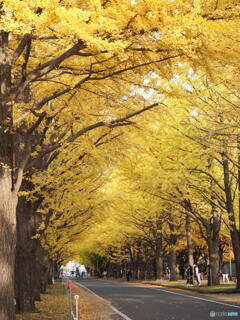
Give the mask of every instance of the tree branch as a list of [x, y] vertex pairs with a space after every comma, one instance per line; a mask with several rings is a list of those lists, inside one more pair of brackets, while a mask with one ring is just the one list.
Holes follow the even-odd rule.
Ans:
[[[112, 128], [117, 127], [122, 125], [126, 125], [133, 124], [130, 122], [125, 121], [140, 114], [155, 107], [160, 105], [162, 103], [155, 103], [151, 105], [141, 109], [126, 116], [110, 122], [104, 122], [102, 121], [88, 126], [78, 131], [78, 132], [67, 139], [66, 142], [69, 143], [74, 141], [81, 136], [90, 131], [100, 127], [105, 127]], [[61, 146], [60, 142], [55, 144], [47, 148], [40, 153], [41, 157], [52, 152], [59, 148]]]
[[12, 56], [11, 63], [12, 65], [16, 63], [17, 60], [21, 55], [29, 41], [31, 41], [31, 38], [29, 34], [25, 34], [23, 38], [19, 44], [19, 45]]

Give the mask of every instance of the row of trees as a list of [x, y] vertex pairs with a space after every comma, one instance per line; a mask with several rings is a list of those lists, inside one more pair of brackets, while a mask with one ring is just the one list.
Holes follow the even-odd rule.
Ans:
[[[199, 93], [199, 97], [186, 94], [186, 89], [178, 88], [182, 78], [191, 69], [216, 85], [224, 80], [225, 89], [220, 91], [229, 102], [228, 107], [236, 102], [229, 94], [237, 97], [238, 84], [235, 78], [239, 65], [238, 56], [239, 36], [235, 31], [239, 21], [239, 1], [184, 1], [160, 1], [108, 1], [91, 0], [87, 1], [49, 0], [39, 1], [3, 0], [1, 4], [0, 61], [0, 254], [0, 320], [11, 320], [15, 318], [15, 298], [18, 311], [23, 311], [34, 307], [34, 302], [45, 289], [54, 261], [60, 264], [72, 257], [79, 251], [79, 242], [85, 233], [97, 236], [96, 230], [109, 227], [107, 222], [110, 218], [114, 227], [116, 223], [113, 208], [108, 211], [110, 199], [110, 181], [117, 170], [126, 177], [129, 190], [136, 190], [134, 174], [131, 178], [123, 169], [127, 164], [119, 160], [129, 152], [126, 162], [131, 156], [141, 158], [151, 152], [144, 135], [166, 134], [164, 110], [175, 105], [174, 97], [182, 98], [181, 111], [188, 99], [204, 105], [205, 93]], [[188, 195], [189, 180], [178, 174], [167, 176], [167, 171], [154, 182], [156, 189], [143, 181], [151, 179], [151, 169], [146, 177], [140, 176], [137, 200], [142, 192], [160, 199], [162, 203], [154, 213], [157, 226], [157, 246], [161, 245], [161, 230], [163, 222], [157, 218], [166, 211], [175, 220], [170, 229], [180, 222], [180, 211], [188, 212], [187, 217], [203, 216], [210, 207], [214, 222], [220, 199], [205, 204], [206, 208], [197, 206], [197, 190]], [[224, 188], [219, 195], [225, 205], [223, 195], [226, 190], [228, 208], [219, 211], [229, 215], [235, 257], [238, 265], [240, 251], [237, 227], [234, 223], [234, 208], [236, 200], [232, 193], [238, 181], [236, 177], [237, 163], [231, 153], [236, 154], [236, 148], [232, 148], [232, 140], [222, 139], [221, 143], [223, 150]], [[165, 159], [183, 156], [179, 149], [170, 148], [169, 141], [161, 146]], [[232, 133], [228, 117], [220, 111], [217, 132], [226, 126]], [[168, 164], [173, 172], [186, 172], [185, 168]], [[205, 128], [210, 126], [205, 122], [200, 135], [197, 130], [197, 136], [202, 143]], [[187, 168], [189, 172], [195, 171], [195, 180], [199, 174], [199, 166]], [[195, 139], [196, 124], [187, 134]], [[215, 135], [210, 134], [206, 148], [210, 146]], [[206, 179], [201, 179], [204, 187], [208, 187]], [[133, 213], [138, 210], [133, 201]], [[177, 207], [179, 218], [174, 215]], [[175, 186], [171, 191], [170, 183]], [[182, 140], [184, 150], [186, 143]], [[176, 175], [178, 184], [176, 189]], [[108, 236], [114, 238], [114, 234]]]
[[[205, 247], [204, 256], [198, 261], [199, 255], [195, 255], [195, 262], [208, 263], [211, 269], [211, 276], [208, 283], [219, 284], [219, 272], [223, 259], [223, 251], [229, 248], [228, 239], [232, 239], [235, 261], [237, 266], [237, 248], [239, 241], [234, 242], [234, 237], [239, 231], [239, 160], [238, 127], [236, 120], [235, 108], [239, 98], [236, 92], [225, 91], [222, 86], [205, 86], [198, 80], [201, 85], [198, 91], [189, 82], [187, 88], [189, 97], [180, 99], [160, 114], [155, 113], [150, 124], [144, 124], [144, 135], [131, 134], [131, 145], [124, 159], [120, 160], [113, 171], [112, 182], [108, 188], [104, 187], [104, 193], [109, 192], [109, 196], [106, 216], [108, 217], [99, 230], [90, 230], [91, 237], [86, 242], [94, 244], [94, 248], [98, 247], [98, 253], [105, 255], [112, 261], [123, 262], [127, 259], [125, 249], [130, 247], [137, 251], [140, 256], [144, 254], [147, 262], [154, 258], [156, 265], [157, 278], [163, 278], [163, 263], [168, 255], [172, 276], [175, 280], [176, 261], [180, 262], [181, 253], [187, 249], [189, 263], [193, 264], [193, 254], [194, 248]], [[146, 248], [151, 248], [151, 252], [147, 253]], [[230, 201], [232, 210], [228, 210]]]

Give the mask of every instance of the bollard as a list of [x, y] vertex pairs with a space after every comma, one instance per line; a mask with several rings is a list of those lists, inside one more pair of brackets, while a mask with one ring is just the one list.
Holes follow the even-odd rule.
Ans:
[[73, 311], [72, 310], [72, 291], [71, 293], [72, 286], [70, 281], [68, 280], [67, 279], [66, 286], [68, 294], [68, 298], [70, 310], [70, 317], [72, 318]]
[[67, 289], [71, 290], [71, 283], [68, 279], [67, 282]]
[[75, 295], [74, 297], [76, 304], [76, 320], [79, 320], [78, 305], [79, 295]]

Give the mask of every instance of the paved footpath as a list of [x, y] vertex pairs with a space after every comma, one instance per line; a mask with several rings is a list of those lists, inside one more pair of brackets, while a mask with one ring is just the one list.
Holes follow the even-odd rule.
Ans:
[[112, 319], [139, 320], [205, 320], [210, 319], [214, 320], [220, 319], [224, 320], [233, 319], [240, 319], [240, 304], [232, 303], [216, 300], [208, 296], [197, 294], [192, 294], [174, 290], [175, 289], [165, 289], [157, 287], [137, 285], [125, 282], [119, 282], [90, 279], [78, 280], [78, 285], [83, 286], [101, 298], [105, 299], [111, 303], [111, 307], [117, 316]]

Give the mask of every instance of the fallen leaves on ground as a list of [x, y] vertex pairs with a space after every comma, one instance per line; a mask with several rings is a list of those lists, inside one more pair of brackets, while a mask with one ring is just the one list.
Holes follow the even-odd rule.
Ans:
[[41, 301], [36, 303], [36, 312], [28, 312], [21, 314], [17, 314], [17, 320], [64, 320], [68, 319], [69, 311], [68, 303], [67, 299], [66, 290], [62, 283], [57, 282], [53, 285], [48, 287], [47, 293], [41, 295]]

